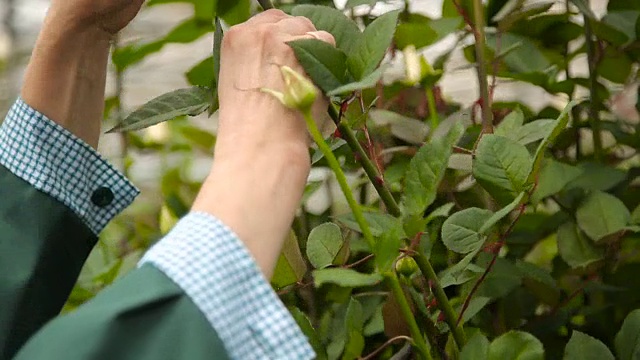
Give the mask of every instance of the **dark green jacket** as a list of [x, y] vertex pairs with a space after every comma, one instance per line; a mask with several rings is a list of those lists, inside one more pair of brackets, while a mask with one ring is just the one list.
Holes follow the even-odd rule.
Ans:
[[182, 289], [153, 266], [146, 265], [132, 272], [71, 314], [57, 317], [78, 278], [79, 273], [97, 238], [75, 213], [61, 203], [36, 189], [0, 165], [0, 360], [16, 358], [27, 360], [54, 359], [74, 360], [97, 359], [173, 359], [228, 359], [220, 339], [204, 316]]

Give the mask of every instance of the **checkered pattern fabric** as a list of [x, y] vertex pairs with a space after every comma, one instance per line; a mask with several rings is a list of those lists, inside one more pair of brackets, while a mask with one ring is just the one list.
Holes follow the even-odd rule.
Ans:
[[[189, 295], [221, 337], [230, 356], [234, 359], [250, 360], [257, 359], [314, 359], [314, 353], [295, 321], [260, 272], [254, 260], [235, 234], [215, 217], [200, 213], [191, 213], [181, 220], [173, 230], [144, 256], [139, 265], [149, 263], [160, 269]], [[106, 162], [97, 152], [65, 129], [30, 107], [18, 99], [0, 128], [0, 164], [38, 189], [52, 196], [72, 209], [97, 234], [117, 214], [132, 202], [138, 191], [126, 178]], [[109, 188], [114, 194], [113, 202], [100, 208], [91, 201], [92, 194], [101, 187]]]
[[232, 359], [250, 360], [257, 359], [297, 360], [312, 359], [315, 355], [306, 338], [288, 311], [263, 276], [254, 260], [235, 234], [219, 220], [207, 214], [194, 212], [183, 218], [168, 235], [147, 252], [139, 264], [151, 263], [160, 269], [183, 288], [205, 315], [220, 337]]
[[[127, 179], [101, 157], [95, 150], [62, 127], [38, 112], [19, 99], [10, 110], [5, 121], [0, 128], [0, 164], [16, 175], [29, 183], [39, 190], [50, 195], [73, 210], [97, 236], [106, 224], [132, 202], [139, 192]], [[90, 201], [93, 193], [100, 188], [108, 188], [114, 195], [110, 203], [99, 206]]]

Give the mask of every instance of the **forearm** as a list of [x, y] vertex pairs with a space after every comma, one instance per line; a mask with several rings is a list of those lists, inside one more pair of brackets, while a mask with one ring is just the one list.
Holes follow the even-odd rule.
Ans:
[[53, 13], [47, 16], [43, 29], [39, 36], [26, 72], [21, 96], [26, 102], [49, 118], [58, 123], [93, 147], [97, 148], [104, 105], [104, 96], [110, 40], [108, 34], [94, 29], [73, 27], [71, 22], [60, 18]]
[[194, 211], [206, 212], [220, 219], [237, 234], [256, 261], [266, 278], [271, 278], [285, 239], [288, 234], [308, 176], [310, 164], [306, 143], [294, 143], [296, 144], [271, 146], [253, 151], [246, 149], [239, 155], [245, 160], [237, 159], [229, 161], [219, 157], [215, 160], [211, 174], [205, 182], [193, 207]]

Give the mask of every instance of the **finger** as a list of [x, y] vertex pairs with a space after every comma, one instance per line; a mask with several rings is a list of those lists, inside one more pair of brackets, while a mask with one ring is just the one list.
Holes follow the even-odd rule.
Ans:
[[311, 32], [316, 31], [316, 29], [312, 22], [306, 17], [296, 16], [298, 17], [290, 17], [279, 20], [277, 23], [278, 28], [285, 33], [292, 35], [302, 35]]
[[336, 46], [336, 42], [334, 36], [331, 34], [325, 31], [310, 31], [305, 34], [306, 36], [314, 38], [328, 43], [334, 46]]
[[249, 19], [245, 24], [254, 26], [255, 25], [263, 24], [276, 23], [284, 19], [292, 17], [282, 11], [275, 9], [269, 9]]

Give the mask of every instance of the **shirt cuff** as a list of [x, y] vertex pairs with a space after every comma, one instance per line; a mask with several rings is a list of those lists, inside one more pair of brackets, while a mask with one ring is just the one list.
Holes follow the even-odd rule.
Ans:
[[204, 314], [225, 345], [227, 352], [232, 359], [313, 359], [315, 355], [306, 338], [291, 315], [280, 300], [260, 271], [255, 261], [236, 235], [220, 221], [209, 214], [193, 212], [183, 218], [168, 235], [148, 251], [139, 264], [152, 263], [182, 288]]
[[10, 110], [0, 129], [0, 164], [39, 190], [53, 197], [73, 210], [97, 236], [109, 221], [131, 203], [139, 192], [125, 177], [114, 168], [92, 148], [60, 125], [52, 121], [19, 99]]

